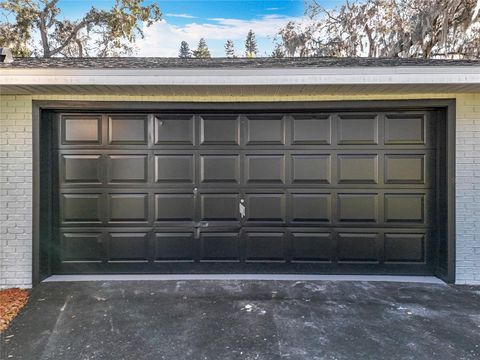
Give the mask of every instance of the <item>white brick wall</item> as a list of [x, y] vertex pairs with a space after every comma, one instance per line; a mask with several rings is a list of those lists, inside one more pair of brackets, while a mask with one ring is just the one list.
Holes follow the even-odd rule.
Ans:
[[457, 106], [456, 179], [456, 282], [460, 284], [480, 284], [480, 94], [472, 94], [457, 97]]
[[[10, 96], [0, 95], [0, 288], [14, 286], [31, 287], [32, 239], [32, 151], [31, 147], [32, 139], [32, 96]], [[327, 96], [309, 97], [302, 100], [352, 100], [436, 98], [457, 98], [457, 145], [456, 158], [457, 162], [456, 177], [456, 254], [457, 258], [456, 273], [456, 281], [460, 284], [480, 284], [480, 94], [441, 94], [394, 95], [385, 94], [381, 95], [340, 97]], [[106, 96], [102, 97], [88, 96], [50, 96], [36, 96], [37, 99], [67, 100], [119, 100], [165, 101], [170, 99], [147, 97]], [[183, 100], [198, 101], [225, 101], [225, 98], [214, 98], [202, 99], [191, 98]], [[256, 99], [248, 98], [234, 98], [228, 97], [228, 101], [251, 101]], [[279, 96], [261, 99], [267, 101], [279, 100]]]
[[28, 97], [0, 96], [0, 235], [0, 288], [14, 286], [27, 287], [31, 286], [32, 254], [32, 128], [31, 99]]

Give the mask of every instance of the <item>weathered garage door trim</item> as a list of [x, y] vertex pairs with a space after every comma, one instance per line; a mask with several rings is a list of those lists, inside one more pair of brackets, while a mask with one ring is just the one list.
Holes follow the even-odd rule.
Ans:
[[447, 192], [447, 201], [448, 205], [446, 227], [448, 238], [447, 258], [444, 264], [439, 264], [436, 268], [436, 275], [447, 281], [451, 282], [455, 281], [454, 267], [455, 252], [455, 192], [454, 185], [455, 163], [455, 100], [416, 100], [414, 101], [357, 101], [331, 102], [231, 103], [197, 103], [177, 102], [173, 103], [115, 102], [42, 101], [33, 102], [33, 146], [34, 154], [33, 169], [34, 173], [33, 186], [33, 240], [33, 283], [35, 284], [51, 273], [48, 244], [39, 241], [49, 237], [49, 223], [51, 219], [51, 207], [48, 202], [51, 197], [51, 190], [48, 186], [49, 182], [50, 164], [49, 156], [44, 156], [41, 149], [46, 145], [41, 143], [50, 138], [41, 132], [50, 130], [46, 127], [41, 125], [42, 121], [48, 122], [48, 118], [42, 117], [42, 110], [108, 111], [112, 112], [116, 110], [148, 111], [155, 110], [201, 110], [211, 112], [231, 110], [241, 111], [246, 109], [257, 112], [286, 111], [316, 111], [335, 110], [344, 111], [388, 109], [402, 110], [435, 109], [442, 110], [447, 116], [447, 151], [446, 186], [442, 186]]

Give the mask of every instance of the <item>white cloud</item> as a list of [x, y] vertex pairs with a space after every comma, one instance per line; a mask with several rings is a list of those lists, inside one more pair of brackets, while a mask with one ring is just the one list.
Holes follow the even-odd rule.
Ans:
[[189, 19], [194, 19], [198, 17], [188, 14], [182, 13], [178, 14], [174, 13], [168, 13], [164, 15], [167, 17], [173, 17]]
[[209, 20], [217, 22], [214, 26], [228, 30], [230, 37], [235, 38], [239, 37], [244, 38], [247, 32], [251, 29], [254, 31], [257, 36], [268, 36], [275, 35], [278, 31], [281, 28], [289, 21], [294, 21], [299, 19], [297, 18], [289, 17], [278, 15], [266, 15], [258, 19], [247, 20], [230, 18], [214, 18]]
[[[205, 38], [209, 46], [213, 56], [223, 56], [223, 43], [228, 39], [240, 41], [244, 40], [250, 28], [255, 32], [259, 44], [269, 42], [284, 25], [289, 21], [301, 20], [298, 18], [277, 15], [267, 15], [260, 18], [246, 20], [242, 19], [224, 18], [219, 18], [209, 19], [210, 23], [198, 23], [194, 22], [183, 25], [170, 24], [167, 20], [162, 20], [144, 29], [145, 38], [137, 41], [138, 56], [150, 56], [175, 57], [178, 55], [179, 45], [181, 41], [187, 41], [192, 49], [195, 48], [200, 38]], [[271, 49], [264, 49], [260, 46], [261, 52], [266, 51]]]

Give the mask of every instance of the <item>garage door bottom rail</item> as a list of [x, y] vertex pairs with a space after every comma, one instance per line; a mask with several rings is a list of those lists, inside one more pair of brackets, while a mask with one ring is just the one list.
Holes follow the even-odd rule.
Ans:
[[429, 276], [434, 275], [433, 270], [429, 267], [423, 264], [419, 265], [406, 264], [389, 264], [379, 265], [378, 263], [366, 264], [310, 263], [289, 263], [283, 262], [271, 263], [180, 263], [162, 263], [100, 264], [63, 264], [53, 273], [59, 275], [92, 274], [243, 274], [247, 273], [276, 274], [348, 274], [375, 275], [404, 275]]

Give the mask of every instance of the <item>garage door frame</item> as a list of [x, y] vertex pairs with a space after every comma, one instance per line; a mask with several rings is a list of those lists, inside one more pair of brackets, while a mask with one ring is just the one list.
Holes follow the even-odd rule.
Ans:
[[126, 109], [130, 111], [198, 110], [209, 111], [267, 111], [325, 111], [339, 110], [343, 111], [392, 109], [397, 110], [438, 110], [439, 116], [445, 116], [447, 134], [445, 148], [446, 163], [444, 184], [441, 188], [446, 189], [446, 244], [444, 244], [446, 255], [443, 262], [436, 262], [434, 269], [435, 275], [447, 282], [455, 282], [455, 184], [456, 102], [452, 99], [440, 100], [389, 100], [365, 101], [259, 102], [226, 103], [210, 102], [206, 103], [174, 102], [132, 102], [120, 101], [116, 102], [94, 101], [33, 101], [32, 105], [33, 187], [33, 226], [32, 230], [33, 242], [33, 264], [32, 281], [35, 286], [43, 279], [51, 275], [51, 261], [50, 250], [48, 241], [51, 237], [51, 230], [52, 218], [50, 202], [52, 191], [50, 187], [51, 162], [49, 158], [49, 151], [42, 151], [48, 144], [50, 137], [49, 119], [49, 111], [118, 111]]

